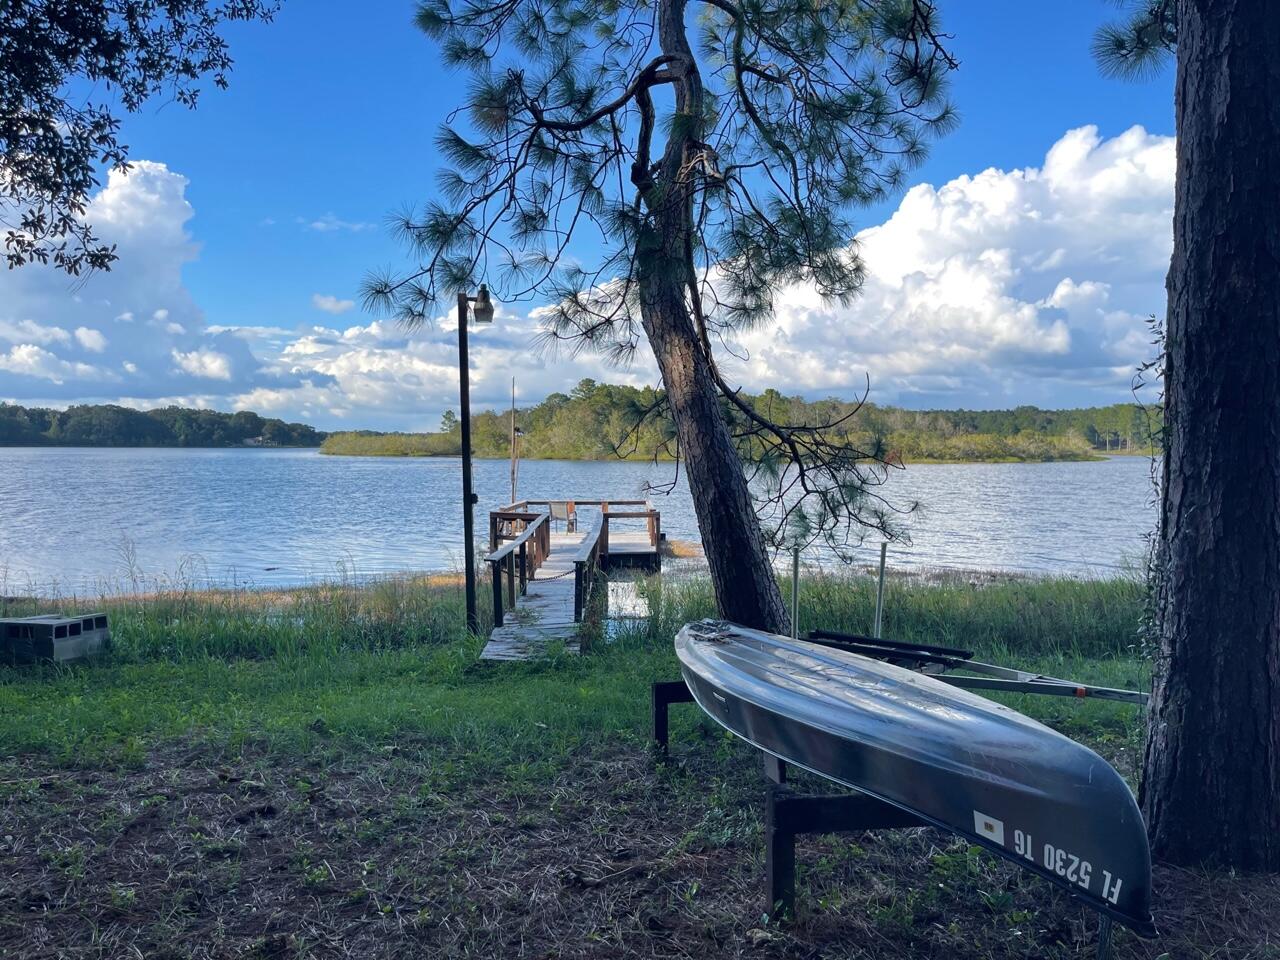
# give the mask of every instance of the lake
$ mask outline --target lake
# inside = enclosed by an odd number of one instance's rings
[[[316,450],[221,449],[0,448],[0,593],[98,593],[167,578],[199,584],[268,586],[461,567],[460,460],[452,458],[356,458],[321,456]],[[911,546],[893,544],[888,553],[891,568],[974,568],[1094,576],[1111,576],[1136,563],[1155,518],[1146,458],[1124,457],[1089,463],[920,465],[895,474],[885,490],[892,501],[920,500],[923,508],[910,522]],[[584,499],[642,497],[644,483],[670,481],[673,465],[624,462],[522,461],[519,495],[535,499],[576,494]],[[478,536],[485,537],[488,510],[507,502],[510,466],[506,460],[478,460],[475,467]],[[692,505],[682,481],[673,495],[654,498],[669,538],[698,540]],[[873,564],[879,548],[870,544],[858,554]]]

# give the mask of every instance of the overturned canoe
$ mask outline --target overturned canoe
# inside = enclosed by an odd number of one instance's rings
[[[1150,908],[1150,857],[1144,824],[1132,794],[1120,775],[1096,753],[1014,710],[921,674],[858,655],[712,620],[685,625],[675,641],[685,683],[702,709],[731,732],[770,754],[917,815],[924,820],[968,838],[1065,888],[1084,902],[1145,936],[1155,935]]]

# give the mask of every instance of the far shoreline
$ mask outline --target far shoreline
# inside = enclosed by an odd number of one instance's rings
[[[322,456],[338,458],[405,460],[421,459],[460,460],[461,453],[389,452],[354,452],[327,450],[321,445],[252,445],[234,444],[212,445],[109,444],[17,444],[0,442],[0,450],[37,451],[70,450],[154,450],[193,451],[228,450],[261,452],[284,451],[313,451]],[[1154,455],[1149,451],[1095,451],[1088,456],[1063,456],[1038,459],[1008,457],[1004,458],[960,459],[916,458],[885,464],[893,468],[919,466],[1001,465],[1103,462],[1113,459],[1148,458]],[[522,454],[519,460],[530,462],[673,464],[675,460],[668,457],[579,458],[559,456],[535,456]],[[473,454],[473,461],[508,461],[506,456]]]
[[[1148,456],[1144,453],[1121,454],[1116,451],[1105,453],[1100,451],[1093,455],[1037,459],[1021,458],[955,459],[916,458],[884,464],[892,468],[907,468],[920,465],[999,465],[1100,462],[1112,459],[1119,455],[1134,457]],[[391,452],[353,452],[326,450],[322,446],[318,451],[321,456],[372,459],[421,459],[456,460],[462,458],[459,453]],[[617,462],[667,464],[676,463],[672,458],[632,457],[600,458],[546,457],[522,455],[520,461],[588,463],[613,463]],[[484,456],[473,454],[473,460],[494,461],[506,461],[508,457],[494,456]]]

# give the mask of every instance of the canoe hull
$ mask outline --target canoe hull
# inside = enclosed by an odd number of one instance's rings
[[[788,762],[886,802],[969,839],[1063,887],[1084,902],[1145,936],[1155,935],[1150,909],[1150,859],[1142,817],[1124,780],[1097,754],[1012,710],[921,675],[857,655],[716,622],[686,625],[675,642],[685,682],[701,708],[721,725],[749,743]]]

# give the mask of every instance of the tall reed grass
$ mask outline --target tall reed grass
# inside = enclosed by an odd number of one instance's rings
[[[175,581],[147,592],[31,599],[0,598],[0,618],[50,612],[78,613],[102,609],[109,614],[112,640],[111,660],[123,662],[186,661],[211,657],[226,660],[310,656],[325,659],[345,650],[383,650],[452,643],[463,637],[464,608],[460,577],[390,578],[364,583],[336,582],[283,590],[203,590]]]
[[[887,638],[984,651],[1007,651],[1028,656],[1133,657],[1140,655],[1139,627],[1144,586],[1134,578],[1083,580],[1068,578],[1007,579],[951,575],[937,578],[892,577],[886,581],[882,635]],[[809,573],[801,575],[799,632],[822,629],[870,635],[874,619],[876,584],[874,577],[853,573]],[[650,598],[652,618],[627,629],[642,631],[655,642],[669,641],[682,622],[716,615],[710,583],[704,577],[686,580],[651,580],[640,587]]]

